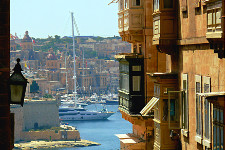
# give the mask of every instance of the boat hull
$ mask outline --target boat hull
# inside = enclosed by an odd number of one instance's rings
[[[118,105],[119,103],[119,101],[117,100],[106,100],[106,105]]]
[[[112,114],[113,116],[114,112],[107,112],[103,113],[97,113],[87,114],[83,115],[85,114],[68,115],[59,115],[60,120],[67,121],[76,121],[91,120],[103,120],[108,119]]]

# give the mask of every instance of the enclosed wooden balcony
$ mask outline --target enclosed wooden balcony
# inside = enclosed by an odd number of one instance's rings
[[[126,41],[131,42],[136,41],[140,42],[143,41],[143,36],[144,18],[144,14],[143,5],[144,1],[142,0],[120,0],[119,3],[118,22],[119,33],[123,40]]]
[[[224,6],[224,2],[221,1],[223,0],[208,0],[204,3],[206,3],[207,9],[207,28],[206,37],[210,44],[210,47],[215,50],[213,51],[216,53],[218,53],[218,57],[221,58],[225,58],[224,47],[224,33],[223,29],[224,23],[224,9],[223,11]]]
[[[153,9],[154,7],[153,18],[153,45],[157,45],[157,47],[158,51],[163,52],[167,54],[171,54],[175,52],[176,50],[177,30],[177,2],[178,4],[177,0],[154,0]]]
[[[131,115],[136,114],[140,114],[140,112],[143,108],[145,106],[144,85],[144,72],[143,59],[143,55],[131,53],[122,53],[115,56],[115,57],[119,62],[120,79],[119,84],[119,109],[124,112]]]

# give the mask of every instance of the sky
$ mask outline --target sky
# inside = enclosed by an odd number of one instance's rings
[[[49,36],[53,36],[58,35],[62,37],[65,36],[71,36],[72,34],[71,12],[73,12],[79,31],[81,36],[98,36],[107,37],[118,36],[118,19],[117,15],[118,9],[118,4],[114,3],[107,5],[113,0],[10,0],[10,33],[14,35],[16,32],[19,38],[23,38],[25,31],[28,31],[30,36],[36,38],[46,38]],[[77,33],[75,29],[75,36],[77,36]]]

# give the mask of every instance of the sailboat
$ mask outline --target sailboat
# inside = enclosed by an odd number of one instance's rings
[[[72,27],[73,45],[73,50],[74,68],[74,77],[73,75],[74,83],[74,90],[73,94],[74,96],[74,106],[73,108],[69,107],[61,106],[59,108],[59,119],[63,121],[65,120],[67,121],[71,121],[88,120],[99,120],[106,119],[115,113],[116,112],[109,112],[105,109],[102,109],[102,111],[89,111],[84,108],[83,109],[80,105],[79,108],[76,104],[77,102],[76,77],[76,58],[75,49],[74,32],[74,20],[73,13],[71,13],[72,21]]]

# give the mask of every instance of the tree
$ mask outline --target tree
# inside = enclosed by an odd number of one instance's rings
[[[50,94],[46,94],[42,97],[45,98],[52,98],[54,97]]]
[[[37,81],[33,81],[30,87],[30,93],[38,93],[39,89],[39,87],[37,83],[35,82]]]
[[[60,37],[61,36],[55,35],[55,36],[55,42],[59,44],[60,42],[61,44]]]

